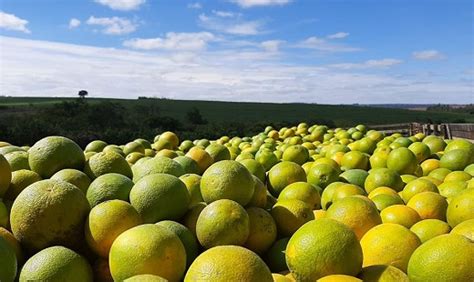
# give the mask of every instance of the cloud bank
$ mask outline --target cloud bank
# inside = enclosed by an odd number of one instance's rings
[[[454,81],[409,77],[395,77],[377,71],[364,68],[342,68],[320,65],[290,65],[282,61],[274,54],[278,44],[274,42],[266,43],[264,47],[253,51],[227,50],[214,51],[204,50],[197,52],[163,51],[141,52],[121,49],[105,48],[4,37],[0,37],[0,87],[2,95],[23,96],[76,96],[78,89],[87,89],[92,97],[108,97],[135,98],[139,96],[164,97],[175,99],[190,99],[236,101],[327,103],[333,104],[368,103],[396,103],[409,101],[413,103],[464,103],[472,100],[472,81]],[[394,61],[366,61],[363,65],[377,66],[394,64]],[[168,36],[161,40],[170,40]]]

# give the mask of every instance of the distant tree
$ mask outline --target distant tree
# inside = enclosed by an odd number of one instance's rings
[[[199,110],[195,107],[192,107],[186,114],[186,120],[192,124],[199,124],[197,125],[207,124],[207,120],[204,119]]]
[[[78,92],[78,96],[82,99],[86,98],[84,97],[87,96],[88,94],[89,93],[85,90],[81,90]]]

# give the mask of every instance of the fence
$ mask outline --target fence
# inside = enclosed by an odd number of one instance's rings
[[[458,124],[454,123],[432,124],[410,123],[402,123],[398,124],[377,125],[369,126],[370,129],[374,129],[385,133],[390,134],[398,132],[404,135],[413,135],[417,133],[422,133],[426,135],[436,135],[441,136],[447,139],[462,138],[474,140],[474,123],[470,123]]]

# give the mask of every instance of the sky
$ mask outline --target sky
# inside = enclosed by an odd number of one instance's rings
[[[472,0],[111,0],[0,0],[0,96],[76,96],[79,90],[86,89],[91,97],[135,98],[142,96],[178,99],[233,101],[318,103],[327,104],[446,103],[474,103],[474,9]]]

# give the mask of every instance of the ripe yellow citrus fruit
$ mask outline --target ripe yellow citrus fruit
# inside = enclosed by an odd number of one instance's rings
[[[323,210],[327,210],[333,202],[333,196],[336,189],[338,187],[342,185],[345,185],[345,183],[341,182],[334,182],[330,184],[323,190],[323,191],[321,195],[321,206]]]
[[[434,192],[423,192],[415,195],[408,201],[407,206],[412,208],[419,214],[421,219],[438,219],[444,221],[446,220],[446,212],[448,204],[445,198],[439,194]]]
[[[315,186],[310,184],[306,182],[296,182],[289,185],[282,190],[277,200],[295,199],[300,200],[308,204],[312,208],[310,209],[315,209],[319,208],[321,202],[319,192]]]
[[[209,249],[198,256],[187,271],[184,281],[252,281],[273,282],[272,274],[269,269],[258,255],[247,249],[239,246],[220,246]]]
[[[162,140],[166,141],[170,143],[173,149],[177,148],[179,144],[179,140],[178,136],[174,133],[169,131],[165,131],[167,132],[164,132],[159,136],[158,141]]]
[[[207,204],[217,200],[223,199],[227,199],[235,201],[243,206],[248,204],[252,198],[254,191],[255,182],[254,181],[252,175],[245,166],[236,161],[228,160],[224,160],[213,164],[206,170],[202,176],[200,185],[202,197]]]
[[[201,245],[205,248],[210,248],[222,245],[243,245],[246,241],[249,235],[250,229],[249,217],[245,209],[235,201],[226,199],[222,199],[211,203],[204,208],[199,215],[196,225],[196,231],[197,237]]]
[[[178,236],[164,227],[153,224],[144,224],[132,228],[119,235],[113,243],[109,255],[109,261],[110,271],[114,281],[121,281],[136,275],[145,274],[151,274],[159,276],[172,281],[177,281],[183,278],[186,266],[186,254],[184,246]]]
[[[253,174],[252,178],[253,177],[255,183],[254,188],[254,193],[250,201],[247,205],[249,207],[258,207],[265,208],[267,205],[268,200],[266,199],[270,196],[266,187],[264,183],[259,179],[255,176]]]
[[[24,189],[16,199],[13,204],[10,216],[11,230],[22,246],[29,250],[37,251],[53,245],[62,245],[66,246],[77,247],[81,242],[84,237],[84,223],[90,208],[85,195],[80,189],[69,183],[62,181],[48,179],[36,182]]]
[[[438,169],[440,166],[439,160],[435,159],[428,159],[424,161],[420,164],[420,165],[422,169],[423,175],[426,176],[436,169]]]
[[[204,201],[201,194],[200,184],[201,180],[201,176],[200,176],[196,174],[185,174],[179,177],[179,178],[186,186],[190,195],[190,203],[189,205],[191,206],[200,202],[204,202]]]
[[[133,166],[133,181],[136,183],[145,176],[158,173],[162,173],[172,175],[178,177],[184,174],[184,170],[182,166],[177,162],[167,157],[158,157],[151,158],[139,163]]]
[[[192,147],[186,154],[187,157],[189,157],[195,161],[198,165],[199,170],[199,174],[201,174],[213,163],[213,159],[205,150],[201,148],[196,146],[197,147]]]
[[[132,171],[128,162],[119,154],[111,151],[109,152],[104,152],[98,153],[94,155],[87,161],[85,166],[84,171],[89,177],[90,179],[94,179],[102,175],[109,173],[116,173],[121,174],[129,178],[132,178]]]
[[[421,220],[419,214],[413,209],[407,206],[403,205],[393,205],[386,208],[381,211],[380,215],[382,219],[383,223],[395,223],[403,226],[409,228],[414,224]]]
[[[141,217],[135,209],[127,202],[120,200],[111,200],[99,204],[92,209],[89,214],[85,226],[85,237],[88,244],[95,253],[102,257],[108,257],[110,248],[113,242],[119,235],[125,231],[142,223]]]
[[[381,194],[390,195],[398,195],[397,191],[389,187],[387,187],[381,186],[383,187],[379,187],[373,190],[368,194],[368,198],[371,199],[372,199],[376,196]]]
[[[307,178],[307,182],[314,185],[324,188],[330,184],[339,180],[339,175],[340,173],[339,168],[335,168],[335,167],[328,164],[320,163],[322,164],[316,164],[312,166],[308,174]]]
[[[290,236],[304,224],[309,221],[314,219],[314,215],[310,206],[306,203],[302,201],[296,199],[280,200],[273,206],[271,210],[271,214],[275,221],[278,229],[278,233],[284,236]]]
[[[334,203],[346,197],[358,195],[363,195],[365,197],[366,193],[363,189],[356,185],[350,184],[344,184],[342,185],[341,185],[336,188],[335,189],[333,193],[332,202]]]
[[[387,168],[395,171],[401,174],[413,174],[417,168],[418,160],[413,152],[406,148],[402,147],[393,150],[390,152],[387,161]]]
[[[190,195],[184,183],[175,176],[167,174],[158,173],[154,174],[148,175],[140,179],[132,188],[130,192],[130,202],[140,215],[145,223],[155,223],[159,221],[167,219],[172,220],[178,220],[186,213],[190,202]]]
[[[404,272],[397,268],[393,266],[389,265],[371,265],[373,266],[364,267],[358,277],[367,282],[409,282],[408,277]]]
[[[454,227],[464,221],[474,218],[474,188],[470,188],[464,190],[460,193],[454,197],[453,197],[448,206],[447,212],[446,217],[447,215],[447,221],[451,227],[455,228]]]
[[[362,267],[362,251],[361,246],[355,235],[348,227],[341,223],[331,219],[325,218],[311,221],[304,225],[293,235],[288,243],[286,251],[286,259],[288,266],[296,280],[301,281],[314,281],[322,277],[333,274],[357,275],[360,271]]]
[[[190,206],[190,207],[184,216],[182,221],[185,226],[192,232],[195,237],[196,235],[196,224],[199,216],[202,210],[207,206],[205,202],[201,202]]]
[[[407,202],[414,196],[419,193],[424,192],[434,192],[438,193],[438,190],[435,184],[434,184],[428,180],[424,179],[416,179],[407,183],[402,192],[402,198],[403,198],[405,202]]]
[[[244,245],[247,248],[253,251],[258,254],[262,254],[268,250],[273,244],[277,237],[277,229],[276,224],[272,216],[268,212],[261,208],[251,207],[246,210],[249,217],[249,235]]]
[[[178,156],[173,159],[173,160],[180,164],[183,167],[185,175],[186,174],[199,174],[199,168],[197,162],[190,158],[191,157],[183,156]]]
[[[285,161],[289,161],[294,162],[300,165],[304,164],[309,158],[309,152],[307,148],[301,145],[292,145],[285,149],[282,156],[282,160]]]
[[[451,234],[457,234],[462,235],[471,240],[474,241],[474,219],[470,219],[465,221],[457,225],[451,230]]]
[[[46,248],[37,253],[26,262],[22,269],[18,280],[22,282],[31,281],[93,281],[93,276],[91,267],[85,258],[70,249],[60,246],[54,246],[52,247]]]
[[[306,174],[304,170],[301,166],[297,164],[292,162],[285,161],[277,164],[272,167],[268,173],[268,183],[270,191],[276,198],[284,188],[290,184],[297,182],[307,182]]]
[[[124,280],[124,282],[167,282],[168,280],[156,275],[146,274],[142,274],[140,275],[136,275],[131,277]]]
[[[74,169],[64,169],[55,173],[51,178],[52,179],[61,180],[72,184],[79,188],[79,189],[85,193],[86,193],[91,181],[87,175],[81,171]]]
[[[422,243],[423,243],[437,236],[449,233],[451,229],[449,225],[445,222],[438,219],[426,219],[418,222],[411,227],[410,230],[417,235]]]
[[[12,171],[10,166],[8,162],[3,155],[0,155],[0,197],[2,197],[6,193],[11,181],[12,177]]]
[[[20,244],[18,241],[10,231],[2,227],[0,227],[0,237],[4,239],[10,246],[14,251],[16,256],[16,259],[18,263],[18,265],[22,265],[24,261],[24,258],[22,249]]]
[[[472,163],[472,159],[474,155],[474,150],[469,151],[461,149],[456,149],[449,151],[445,151],[445,154],[441,157],[440,162],[440,167],[442,168],[446,168],[452,171],[458,171],[456,170],[462,171],[467,166]]]
[[[381,218],[375,205],[368,199],[364,199],[360,197],[352,197],[354,196],[341,199],[330,206],[325,215],[325,218],[330,218],[343,223],[353,231],[359,240],[360,240],[365,233],[373,227],[382,223]]]
[[[371,170],[364,183],[364,187],[367,193],[369,193],[373,190],[377,188],[382,186],[391,188],[397,191],[401,191],[404,185],[400,176],[396,171],[386,168],[379,168]]]
[[[13,248],[3,236],[0,236],[0,266],[1,264],[0,271],[0,281],[14,281],[15,277],[16,277],[18,265],[16,256],[15,252]]]
[[[373,228],[366,233],[360,241],[363,252],[363,267],[382,264],[387,265],[391,265],[398,268],[404,272],[406,272],[409,260],[412,254],[421,244],[421,242],[415,234],[402,225],[389,223],[384,223]]]
[[[205,148],[205,150],[212,158],[214,163],[222,160],[229,160],[231,159],[231,155],[229,150],[224,146],[220,144],[214,143],[215,144],[211,144]]]
[[[362,280],[357,278],[353,276],[343,275],[339,274],[335,274],[333,275],[329,275],[321,278],[316,281],[319,282],[362,282]]]
[[[253,159],[246,159],[239,161],[239,162],[246,167],[249,171],[251,173],[255,176],[257,177],[263,182],[265,181],[266,173],[265,169],[260,163]]]
[[[65,168],[83,169],[85,160],[84,154],[81,148],[73,141],[65,137],[57,136],[50,136],[42,139],[37,142],[30,148],[28,160],[31,170],[37,172],[42,178],[48,178],[58,171]]]
[[[455,171],[451,172],[445,177],[444,182],[457,181],[467,181],[471,179],[472,177],[469,173],[462,171]]]
[[[12,173],[11,183],[4,197],[4,198],[9,200],[14,201],[19,194],[27,187],[32,184],[43,179],[35,172],[28,170],[19,170]]]
[[[367,170],[369,163],[369,159],[366,155],[361,152],[357,151],[352,151],[345,153],[341,161],[341,166],[342,170],[358,169]]]
[[[187,260],[186,267],[188,268],[197,256],[199,253],[199,245],[196,238],[193,234],[188,228],[181,224],[174,221],[167,220],[156,223],[156,225],[167,228],[170,231],[177,235],[181,241],[185,249],[186,253],[186,262]]]
[[[474,275],[473,269],[474,261],[474,242],[463,236],[455,234],[445,234],[432,239],[426,242],[417,249],[413,254],[408,265],[408,275],[410,280],[415,282],[422,281],[474,281]]]

